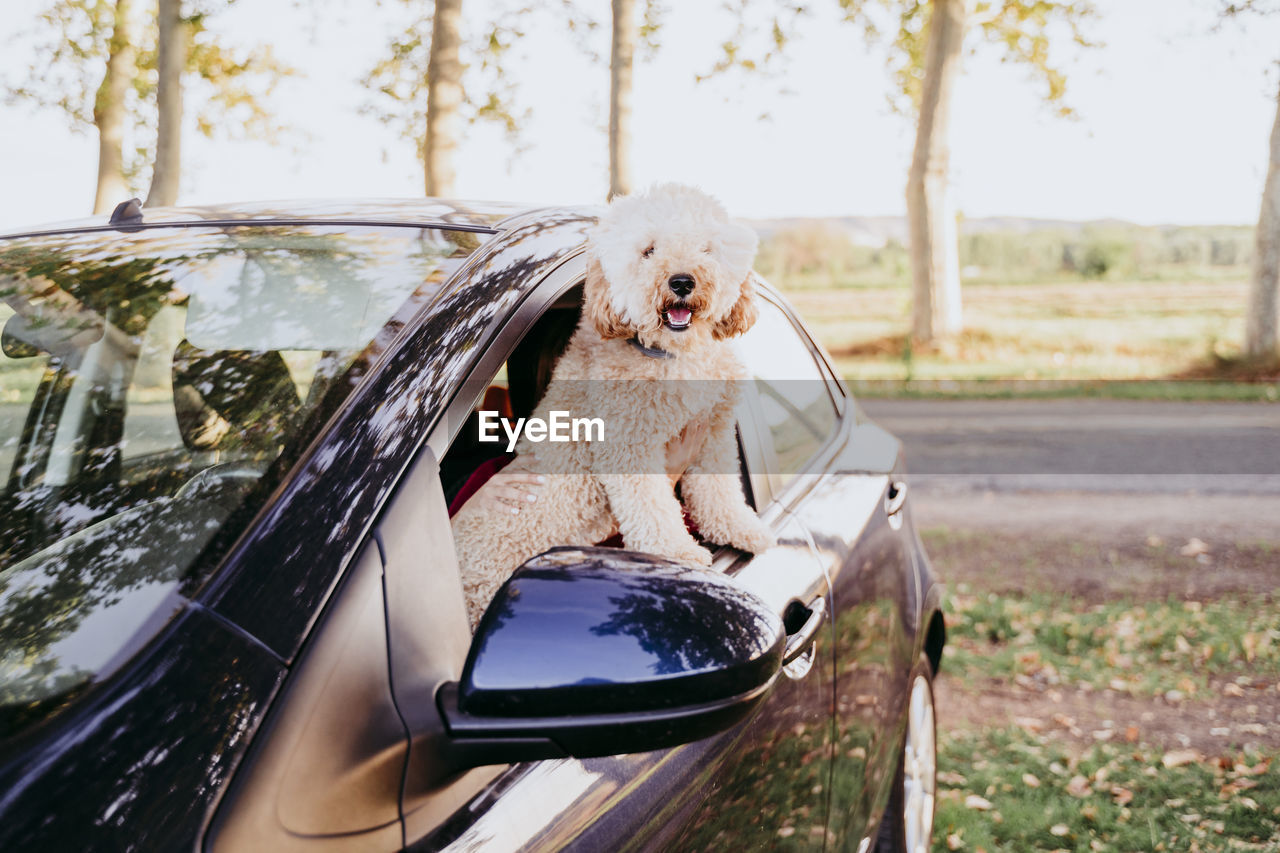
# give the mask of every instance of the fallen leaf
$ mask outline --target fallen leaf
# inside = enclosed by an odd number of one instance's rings
[[[791,837],[795,832],[795,827],[791,826],[785,826],[780,828],[777,832],[778,837],[783,838]]]
[[[1119,786],[1112,786],[1111,793],[1114,801],[1117,805],[1124,806],[1131,802],[1133,798],[1133,792],[1126,788]]]
[[[1228,682],[1223,686],[1222,690],[1223,696],[1238,697],[1244,697],[1244,691],[1241,686],[1232,682]]]
[[[988,811],[993,807],[991,802],[983,797],[976,795],[968,795],[965,799],[965,804],[966,808],[984,811]]]
[[[1040,787],[1040,780],[1034,775],[1030,773],[1024,773],[1022,776],[1023,783],[1029,787],[1034,788]]]
[[[1162,757],[1162,763],[1165,768],[1169,769],[1193,763],[1199,761],[1203,758],[1202,754],[1197,750],[1194,749],[1171,750]]]
[[[1200,539],[1196,537],[1192,537],[1187,542],[1179,551],[1180,555],[1187,557],[1195,557],[1200,555],[1209,553],[1210,549],[1208,545]]]
[[[1053,835],[1059,837],[1066,837],[1070,832],[1069,827],[1064,824],[1057,824],[1051,827],[1050,832]]]
[[[1087,778],[1082,775],[1076,775],[1071,778],[1066,787],[1067,792],[1071,795],[1078,798],[1086,796],[1092,792]]]
[[[1246,660],[1251,662],[1255,659],[1261,637],[1256,633],[1251,632],[1244,634],[1241,638],[1241,644],[1246,656]]]
[[[1042,720],[1030,717],[1014,717],[1013,722],[1021,728],[1033,733],[1038,733],[1044,730],[1044,724]]]
[[[1140,735],[1140,731],[1139,727],[1130,724],[1125,731],[1124,737],[1126,742],[1135,743],[1138,741]]]
[[[947,835],[946,839],[947,849],[950,850],[958,850],[963,848],[965,844],[959,833],[952,833]]]
[[[1260,775],[1266,772],[1273,760],[1269,757],[1261,760],[1255,765],[1250,767],[1242,763],[1234,765],[1236,772],[1241,775]]]

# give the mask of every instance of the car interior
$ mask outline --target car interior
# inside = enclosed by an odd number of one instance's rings
[[[416,275],[373,287],[362,280],[340,281],[317,296],[308,290],[311,281],[292,267],[279,271],[264,265],[261,277],[240,275],[251,268],[245,254],[226,250],[206,268],[177,266],[149,279],[109,258],[92,275],[58,267],[56,275],[0,276],[6,288],[0,309],[0,583],[5,591],[0,617],[39,625],[28,638],[17,701],[0,710],[33,720],[120,656],[141,625],[174,609],[174,596],[199,584],[348,391],[338,380],[403,299],[422,283]],[[237,278],[232,301],[212,273]],[[346,311],[333,311],[320,297],[336,299]],[[53,252],[50,266],[65,260]]]

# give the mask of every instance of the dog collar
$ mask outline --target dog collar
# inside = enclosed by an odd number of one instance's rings
[[[638,336],[634,336],[626,341],[647,357],[658,359],[667,359],[676,357],[673,353],[654,347],[649,347],[641,343]]]

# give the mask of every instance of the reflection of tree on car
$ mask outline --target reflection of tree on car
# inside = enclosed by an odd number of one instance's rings
[[[176,230],[135,236],[141,250],[102,253],[86,235],[49,235],[0,251],[0,299],[5,304],[3,376],[30,358],[44,362],[21,434],[0,437],[14,447],[14,461],[0,503],[0,630],[4,638],[0,731],[15,731],[62,704],[132,648],[129,638],[142,618],[164,619],[178,607],[178,589],[190,590],[211,543],[232,539],[338,402],[326,399],[331,385],[367,342],[352,338],[362,325],[381,331],[383,319],[416,290],[440,282],[441,260],[457,250],[437,232],[404,231],[397,235],[332,233],[288,226]],[[336,318],[342,327],[318,323],[316,317]]]

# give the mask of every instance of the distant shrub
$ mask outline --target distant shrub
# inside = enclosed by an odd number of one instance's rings
[[[1100,279],[1109,272],[1117,269],[1131,259],[1132,251],[1131,245],[1114,239],[1093,238],[1084,244],[1079,270],[1085,278]]]

